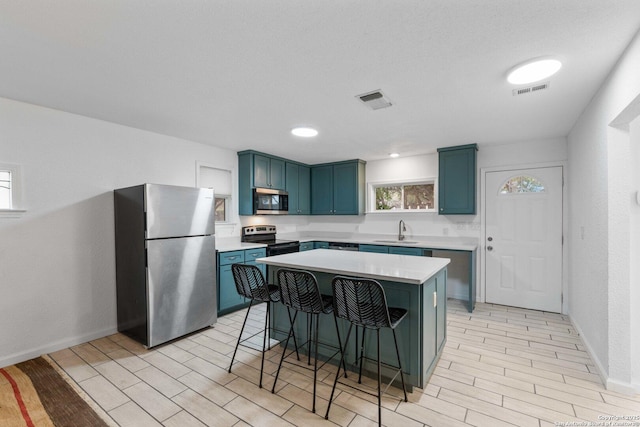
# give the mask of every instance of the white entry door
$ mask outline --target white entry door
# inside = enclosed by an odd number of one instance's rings
[[[485,174],[485,248],[486,302],[553,312],[562,312],[562,208],[563,167],[559,166],[491,172]]]

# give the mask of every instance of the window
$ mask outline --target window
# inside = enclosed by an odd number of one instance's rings
[[[197,168],[198,172],[197,181],[197,186],[204,188],[214,188],[215,203],[214,207],[215,211],[215,222],[222,223],[230,222],[231,218],[231,196],[232,184],[231,182],[232,170],[222,169],[198,163]]]
[[[0,163],[0,217],[19,217],[25,212],[22,208],[22,199],[21,176],[22,169],[20,165],[8,164]]]
[[[518,176],[510,179],[502,186],[499,192],[501,194],[528,193],[537,193],[544,192],[545,190],[544,184],[534,177],[528,176]]]
[[[7,170],[0,170],[0,209],[12,209],[12,176],[11,171]]]
[[[435,211],[435,187],[434,182],[426,182],[425,181],[412,183],[383,183],[371,185],[372,189],[373,209],[371,210],[375,212],[396,211]]]

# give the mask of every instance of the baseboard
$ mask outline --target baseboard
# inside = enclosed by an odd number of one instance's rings
[[[455,294],[451,294],[447,293],[447,298],[450,298],[459,300],[468,301],[469,297],[468,293]]]
[[[5,356],[0,357],[0,367],[3,367],[26,361],[40,356],[90,341],[114,334],[117,332],[117,328],[108,328],[103,330],[94,332],[80,336],[69,337],[55,342],[45,344],[45,345],[25,351]]]
[[[598,372],[597,373],[606,389],[612,391],[628,395],[632,395],[640,393],[640,389],[637,384],[634,384],[611,379],[599,359],[594,352],[592,347],[586,338],[585,335],[580,327],[573,317],[569,314],[569,318],[572,324],[580,336],[591,359],[593,361]]]
[[[628,395],[635,395],[640,393],[640,388],[638,388],[638,384],[627,383],[611,379],[607,379],[606,384],[606,389],[612,391],[623,394]]]

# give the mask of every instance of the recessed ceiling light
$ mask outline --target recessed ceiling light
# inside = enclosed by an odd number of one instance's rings
[[[508,82],[512,84],[527,84],[539,81],[549,77],[557,72],[562,66],[562,64],[559,60],[546,58],[547,59],[537,59],[529,61],[519,65],[510,71],[507,78]]]
[[[393,152],[395,153],[391,153],[390,152],[389,157],[394,158],[395,158],[399,157],[399,153],[397,153]]]
[[[296,136],[303,137],[313,137],[318,135],[318,131],[316,129],[308,127],[296,127],[291,130],[291,133]]]

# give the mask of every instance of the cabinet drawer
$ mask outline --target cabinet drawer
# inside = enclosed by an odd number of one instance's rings
[[[374,245],[364,244],[360,244],[359,249],[362,252],[384,253],[389,253],[389,248],[386,246]]]
[[[244,256],[245,262],[252,262],[256,260],[258,258],[266,257],[266,248],[255,248],[257,249],[253,249],[245,250],[245,254]]]
[[[329,243],[327,242],[314,242],[314,249],[328,249],[329,247]]]
[[[420,248],[410,247],[389,247],[389,253],[392,254],[409,255],[418,256],[422,256],[424,251]]]
[[[243,263],[245,260],[245,251],[235,251],[225,252],[219,253],[219,265],[226,265],[236,263]]]

